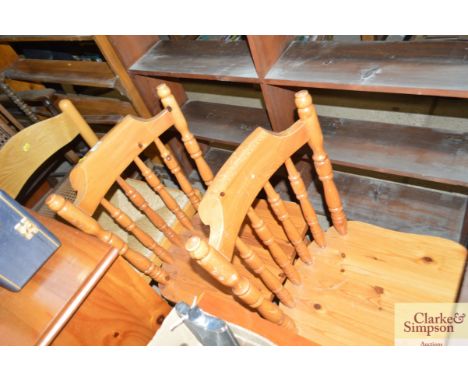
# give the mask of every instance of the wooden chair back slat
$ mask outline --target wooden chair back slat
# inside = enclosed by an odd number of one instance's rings
[[[322,248],[326,246],[325,236],[319,222],[314,208],[309,200],[306,188],[302,178],[290,157],[285,162],[285,166],[287,170],[290,183],[294,193],[300,204],[303,215],[309,227],[312,236],[315,242]]]
[[[95,135],[92,148],[80,163],[75,166],[70,175],[70,181],[77,194],[76,205],[89,215],[93,214],[100,202],[116,180],[141,152],[145,150],[156,138],[170,127],[173,123],[170,113],[163,111],[156,116],[148,120],[127,116],[98,142]]]
[[[299,121],[287,130],[279,133],[273,133],[258,127],[237,149],[225,163],[208,189],[200,203],[199,214],[203,223],[210,226],[210,244],[225,256],[231,256],[234,250],[235,242],[244,219],[259,192],[270,178],[284,162],[288,158],[302,146],[308,142],[309,137],[303,123]]]
[[[105,230],[100,226],[98,222],[65,199],[61,195],[53,194],[47,198],[46,203],[48,207],[68,222],[84,232],[95,236],[104,242],[117,249],[122,256],[131,264],[141,272],[149,276],[157,282],[164,285],[168,283],[170,279],[166,272],[140,253],[130,249],[126,243],[119,237],[113,233]]]
[[[312,258],[303,239],[302,238],[296,227],[291,220],[288,212],[279,194],[275,190],[271,183],[267,182],[264,187],[264,189],[267,195],[268,201],[274,212],[277,218],[281,223],[288,238],[295,248],[297,253],[303,262],[309,264],[312,262]]]
[[[323,185],[325,200],[331,215],[332,221],[335,228],[342,235],[346,234],[347,230],[347,220],[345,215],[337,188],[333,180],[333,173],[332,166],[323,144],[323,135],[314,105],[312,103],[312,98],[306,90],[302,90],[295,94],[295,101],[300,120],[304,123],[309,132],[310,137],[308,144],[313,152],[313,159],[315,168],[319,178]]]
[[[250,246],[245,243],[239,236],[236,241],[236,247],[242,260],[243,260],[251,272],[259,277],[268,289],[274,293],[284,305],[293,308],[295,304],[294,300],[290,293],[285,289],[281,281],[268,269],[263,261]]]
[[[162,247],[148,234],[138,226],[136,222],[131,219],[126,213],[114,205],[106,199],[102,199],[101,204],[103,207],[116,222],[124,229],[128,232],[132,233],[139,241],[163,262],[171,264],[173,261],[170,255],[166,249]]]
[[[198,236],[193,236],[187,242],[185,247],[195,261],[222,284],[231,288],[234,295],[250,307],[257,310],[263,317],[273,322],[290,330],[295,330],[295,326],[293,322],[279,307],[263,297],[261,291],[257,288],[246,278],[240,275],[234,266],[228,260],[205,241]]]

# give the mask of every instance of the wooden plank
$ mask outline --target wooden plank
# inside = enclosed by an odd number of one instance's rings
[[[261,109],[230,105],[221,104],[197,101],[188,101],[182,108],[184,114],[188,120],[191,132],[199,139],[224,144],[231,146],[238,146],[255,128],[259,126],[270,129],[270,125],[265,112]]]
[[[252,57],[259,77],[263,78],[285,49],[294,37],[295,36],[281,35],[249,35],[247,38]]]
[[[130,68],[133,73],[157,76],[202,79],[209,79],[223,81],[258,82],[256,71],[247,45],[245,41],[228,42],[220,41],[197,41],[175,40],[164,40],[157,43]]]
[[[350,220],[357,220],[404,232],[431,235],[458,241],[463,241],[463,226],[465,214],[468,204],[468,196],[461,194],[429,189],[421,187],[337,171],[334,171],[334,178],[342,200],[345,212]],[[321,191],[316,188],[315,183],[311,178],[313,172],[310,163],[302,162],[297,164],[306,183],[310,183],[308,190],[309,197],[318,213],[324,215],[325,210]],[[284,183],[278,186],[283,194],[289,194]]]
[[[292,309],[283,306],[284,311],[295,321],[298,328],[298,334],[323,345],[394,345],[394,307],[396,303],[437,303],[455,302],[466,259],[466,249],[459,244],[443,239],[433,237],[402,233],[359,222],[349,222],[347,236],[339,235],[333,227],[326,232],[327,248],[319,248],[313,243],[308,247],[315,259],[313,267],[297,262],[295,265],[305,282],[299,286],[286,282],[285,286],[296,299],[297,305]]]
[[[466,53],[468,41],[460,41],[363,42],[349,43],[326,42],[300,42],[294,41],[265,77],[270,84],[312,87],[426,95],[462,97],[468,98],[468,57]]]
[[[328,153],[334,164],[366,169],[381,172],[444,183],[468,187],[468,133],[457,133],[434,129],[383,123],[324,117],[320,117],[321,124]]]
[[[107,88],[114,88],[116,84],[116,79],[114,74],[106,63],[102,62],[78,61],[56,60],[20,59],[5,71],[5,76],[12,79],[38,82],[67,84]]]
[[[73,94],[55,94],[56,100],[69,99],[82,115],[114,115],[125,116],[129,114],[135,115],[136,113],[134,108],[129,102],[114,98],[89,96]]]
[[[32,42],[53,41],[93,41],[93,35],[0,35],[0,42]]]
[[[96,265],[111,248],[97,239],[56,221],[34,214],[60,241],[62,245],[46,262],[20,292],[12,292],[0,287],[0,345],[33,345],[44,331],[50,322],[70,300],[86,278],[94,270]],[[167,315],[170,308],[132,268],[124,260],[119,257],[54,342],[55,345],[145,345],[152,337],[161,324],[161,320],[157,321],[158,317]]]

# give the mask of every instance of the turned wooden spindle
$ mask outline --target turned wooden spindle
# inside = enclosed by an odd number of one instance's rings
[[[194,228],[190,220],[184,212],[153,171],[137,156],[134,161],[139,168],[142,174],[147,182],[151,187],[161,198],[170,211],[173,213],[183,226],[192,231]]]
[[[146,215],[159,230],[161,230],[170,241],[179,246],[183,245],[181,240],[156,212],[152,210],[141,195],[122,178],[120,177],[116,180],[130,199],[129,192],[133,197],[132,201],[140,203],[137,207]],[[60,109],[67,112],[67,116],[72,119],[74,124],[78,126],[81,134],[89,146],[92,147],[99,141],[97,136],[74,106],[69,100],[62,100],[59,104]],[[140,164],[142,164],[146,167],[138,156],[134,161],[141,169]],[[166,200],[161,196],[161,197],[165,203],[167,199]],[[179,217],[180,213],[175,215]]]
[[[257,288],[246,278],[240,275],[233,265],[222,255],[213,248],[204,240],[197,236],[192,236],[187,242],[185,247],[193,259],[217,280],[222,284],[231,288],[234,295],[235,295],[250,307],[255,309],[266,319],[291,330],[296,331],[294,323],[279,307],[263,297],[261,291]]]
[[[288,158],[285,163],[288,174],[288,178],[294,193],[300,204],[302,212],[311,232],[313,238],[319,247],[324,248],[326,245],[324,233],[319,222],[314,208],[308,198],[307,190],[300,174],[297,170],[292,160]]]
[[[143,273],[149,276],[157,282],[164,285],[169,282],[169,275],[162,269],[141,254],[129,248],[127,244],[118,236],[102,228],[97,221],[80,210],[70,202],[60,195],[52,194],[47,198],[46,203],[49,208],[71,224],[83,231],[98,238],[102,241],[110,245],[118,250],[120,255],[126,259],[130,264]]]
[[[146,216],[154,225],[158,229],[174,244],[180,247],[183,245],[181,239],[167,224],[161,216],[150,207],[148,203],[140,193],[132,186],[120,177],[117,180],[117,182],[124,192],[128,198],[139,210],[143,212]]]
[[[213,179],[213,174],[209,166],[203,157],[203,153],[196,139],[190,131],[186,120],[175,98],[172,94],[170,88],[165,84],[160,84],[157,88],[157,93],[164,107],[168,109],[170,112],[174,121],[174,125],[181,135],[185,147],[191,158],[195,161],[196,165],[205,184],[209,186]]]
[[[323,136],[316,112],[315,108],[312,103],[312,98],[306,89],[295,93],[295,101],[300,120],[304,122],[309,131],[310,139],[308,143],[313,152],[313,157],[314,165],[320,180],[322,181],[326,202],[331,215],[332,221],[335,228],[341,235],[347,234],[347,220],[342,205],[339,194],[333,179],[333,173],[332,166],[327,154],[324,149],[323,142]]]
[[[284,305],[293,308],[295,304],[294,300],[289,292],[284,287],[281,282],[266,266],[262,259],[256,254],[254,250],[241,239],[237,237],[236,242],[236,247],[239,252],[239,255],[246,264],[250,271],[257,275],[263,282],[267,288],[275,294]]]
[[[312,263],[312,258],[303,239],[302,238],[296,227],[292,222],[283,201],[269,181],[265,184],[264,189],[267,195],[268,201],[279,221],[280,221],[289,240],[293,245],[302,261],[308,264]]]
[[[155,143],[160,154],[164,162],[171,172],[176,178],[183,192],[185,193],[189,200],[197,211],[200,203],[200,199],[197,193],[183,172],[176,158],[160,140],[156,138]]]
[[[264,222],[257,214],[251,206],[248,211],[248,216],[252,226],[256,233],[264,244],[269,250],[274,260],[282,270],[288,279],[293,283],[297,285],[301,284],[300,275],[291,263],[288,257],[275,240],[273,235]]]
[[[123,228],[128,232],[133,234],[145,247],[149,249],[162,261],[166,263],[172,264],[173,260],[167,250],[162,247],[148,234],[143,230],[124,212],[120,209],[114,206],[112,203],[105,199],[101,199],[101,204],[113,219]]]

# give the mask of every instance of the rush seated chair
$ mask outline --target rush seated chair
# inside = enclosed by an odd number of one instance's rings
[[[241,144],[220,170],[210,185],[200,204],[199,213],[202,222],[210,227],[209,240],[195,234],[185,246],[194,260],[224,287],[230,288],[242,305],[257,310],[265,319],[290,328],[295,327],[299,335],[322,345],[393,345],[394,303],[415,302],[453,302],[456,298],[466,259],[466,249],[457,243],[441,238],[398,232],[358,221],[347,221],[333,177],[332,165],[324,149],[322,133],[311,97],[307,91],[300,91],[294,96],[300,119],[286,130],[275,134],[259,127]],[[284,269],[288,277],[284,285],[289,303],[276,305],[263,298],[261,292],[232,265],[232,257],[236,248],[247,251],[236,239],[245,217],[249,215],[252,204],[261,190],[265,191],[272,208],[283,225],[289,238],[296,246],[300,259]],[[323,186],[324,196],[334,225],[325,232],[320,228],[300,175],[290,157],[304,144],[312,148],[314,167]],[[280,198],[269,180],[284,164],[291,186],[298,199],[314,240],[306,247],[298,241]]]
[[[88,233],[95,235],[121,250],[122,254],[132,262],[137,258],[147,257],[151,261],[139,264],[137,268],[157,281],[163,295],[168,299],[175,302],[183,300],[189,303],[205,289],[221,295],[232,302],[232,296],[227,289],[220,290],[209,274],[199,267],[194,267],[190,257],[184,247],[185,240],[195,232],[203,236],[203,228],[197,217],[188,216],[151,169],[140,159],[140,154],[151,144],[155,144],[164,162],[177,180],[188,201],[194,209],[198,209],[201,198],[199,191],[192,186],[174,156],[160,139],[161,134],[173,126],[178,130],[188,153],[194,161],[205,184],[209,185],[213,179],[213,174],[204,158],[197,142],[190,132],[186,121],[175,99],[166,85],[160,85],[157,90],[165,109],[153,118],[146,120],[128,116],[119,123],[102,139],[93,143],[93,148],[70,173],[70,182],[77,194],[74,205],[54,194],[46,201],[50,208],[71,223]],[[236,267],[261,288],[267,299],[273,299],[275,294],[286,304],[291,305],[290,298],[281,284],[286,274],[295,280],[291,264],[295,255],[295,247],[289,244],[287,237],[265,202],[261,200],[249,213],[254,229],[245,227],[238,240],[241,256],[235,259]],[[301,215],[300,209],[295,203],[287,203],[286,207],[294,222],[295,242],[302,251],[307,250],[303,241],[306,230],[306,224]],[[104,208],[120,226],[130,234],[127,238],[120,232],[109,229],[93,218],[99,207]],[[170,227],[165,219],[152,208],[157,193],[179,223],[179,228]],[[253,256],[252,246],[267,258],[267,267],[254,264],[255,272],[251,273],[239,259]],[[123,178],[121,174],[133,162],[147,183]],[[124,199],[117,207],[114,199],[107,197],[115,182],[123,192],[118,195]],[[257,240],[253,230],[259,233],[273,254],[280,268],[271,258],[261,242]],[[158,239],[158,233],[163,233],[168,246]],[[137,210],[129,213],[130,204],[134,204]],[[144,248],[135,248],[137,239]],[[85,123],[77,113],[77,123]]]

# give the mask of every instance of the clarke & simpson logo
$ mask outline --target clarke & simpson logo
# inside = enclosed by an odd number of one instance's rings
[[[468,345],[468,304],[462,303],[404,303],[395,305],[395,345],[441,346],[448,345]]]

